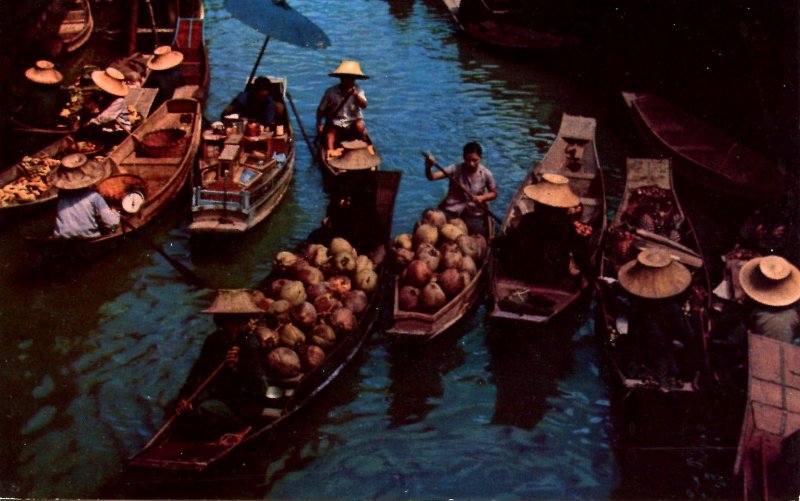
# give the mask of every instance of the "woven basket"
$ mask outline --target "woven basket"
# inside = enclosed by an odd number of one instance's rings
[[[146,189],[147,185],[145,180],[138,176],[130,174],[117,174],[107,178],[97,185],[97,190],[106,200],[120,202],[125,195],[132,192],[140,192],[146,196]]]
[[[156,158],[171,157],[178,157],[182,156],[185,150],[188,138],[185,130],[174,128],[166,128],[152,131],[146,134],[139,142],[141,149],[145,155]]]

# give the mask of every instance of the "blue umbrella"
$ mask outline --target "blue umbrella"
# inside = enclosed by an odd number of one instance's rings
[[[330,40],[321,28],[307,18],[290,7],[285,0],[225,0],[225,9],[240,21],[270,38],[276,39],[297,46],[311,48],[323,48],[330,45]]]

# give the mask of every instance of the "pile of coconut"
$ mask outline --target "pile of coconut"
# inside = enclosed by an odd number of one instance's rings
[[[348,241],[342,238],[333,238],[328,246],[312,243],[307,246],[303,255],[284,251],[278,253],[273,261],[273,278],[267,286],[256,292],[256,301],[267,313],[255,329],[266,352],[266,366],[269,376],[278,379],[292,379],[321,365],[326,355],[338,341],[356,330],[358,318],[367,307],[369,298],[379,283],[374,262],[366,255],[360,255]]]
[[[398,305],[401,310],[433,313],[439,310],[471,283],[476,276],[487,256],[488,248],[485,236],[478,234],[470,235],[464,221],[458,218],[448,219],[443,211],[432,209],[425,209],[421,220],[416,223],[413,234],[402,234],[394,237],[391,255],[392,267],[400,273],[398,288]]]

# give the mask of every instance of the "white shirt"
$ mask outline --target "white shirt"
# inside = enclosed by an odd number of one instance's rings
[[[60,190],[58,198],[58,211],[54,236],[61,238],[88,238],[100,236],[100,224],[106,228],[111,228],[120,224],[120,215],[117,211],[110,208],[100,194],[91,190]]]

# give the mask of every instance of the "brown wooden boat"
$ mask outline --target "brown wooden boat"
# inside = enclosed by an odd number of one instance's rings
[[[192,202],[192,221],[187,230],[194,234],[240,234],[248,231],[266,218],[277,208],[289,188],[295,169],[295,144],[291,122],[287,119],[280,135],[261,124],[242,124],[242,132],[254,125],[257,129],[252,134],[232,133],[210,129],[204,132],[203,157],[200,161],[200,174],[199,185],[194,187]],[[271,95],[279,102],[285,104],[286,78],[269,77],[272,85]]]
[[[623,97],[631,112],[636,128],[657,155],[673,159],[676,173],[685,179],[717,193],[749,199],[769,199],[777,197],[787,191],[784,174],[775,162],[767,159],[696,117],[663,99],[649,93],[622,92]]]
[[[625,186],[622,200],[606,235],[597,287],[596,329],[603,342],[611,367],[614,381],[629,391],[694,392],[711,376],[708,361],[707,345],[709,330],[708,314],[710,310],[711,290],[707,267],[691,222],[682,209],[674,191],[670,161],[666,159],[628,159]],[[622,265],[635,258],[638,252],[650,248],[663,249],[674,259],[685,265],[691,271],[692,279],[684,309],[697,338],[693,345],[684,347],[696,356],[690,357],[696,365],[691,367],[692,377],[668,382],[660,381],[635,356],[637,339],[635,333],[628,332],[629,304],[626,300],[627,294],[617,282],[617,272]],[[656,222],[656,228],[644,228],[642,224],[651,214],[642,215],[636,207],[646,207],[655,201],[670,214],[663,219],[663,226]]]
[[[200,143],[202,113],[199,101],[192,99],[171,99],[162,104],[140,127],[135,134],[128,137],[108,153],[104,161],[109,164],[111,175],[96,186],[98,190],[112,207],[120,208],[122,197],[129,192],[139,192],[143,203],[132,213],[122,208],[123,223],[114,231],[95,238],[81,239],[64,239],[48,236],[28,239],[34,250],[50,255],[66,252],[90,257],[105,250],[112,244],[131,232],[136,231],[157,217],[180,192],[190,175]]]
[[[180,470],[200,472],[215,464],[241,446],[262,437],[289,423],[291,418],[300,413],[315,396],[329,385],[358,352],[371,332],[378,317],[384,294],[386,278],[386,267],[381,260],[376,259],[379,282],[369,300],[368,306],[358,318],[357,326],[350,334],[339,336],[334,346],[328,350],[321,365],[290,380],[269,379],[268,400],[263,410],[260,420],[238,433],[220,436],[217,440],[194,442],[175,438],[174,424],[163,428],[145,448],[128,460],[127,464],[132,467],[165,470]],[[371,174],[376,186],[374,193],[375,218],[369,218],[376,223],[371,236],[383,243],[368,253],[374,256],[384,255],[391,237],[391,225],[394,202],[402,173],[393,171],[379,171]],[[333,227],[346,228],[352,221],[333,221]],[[359,252],[365,252],[370,243],[354,242]],[[274,269],[259,287],[270,283],[276,273]],[[278,396],[269,400],[273,394]]]
[[[490,277],[491,291],[494,301],[494,307],[490,314],[491,318],[538,324],[546,322],[565,310],[588,290],[596,275],[601,251],[601,244],[606,227],[605,183],[597,152],[595,140],[596,121],[592,118],[564,114],[559,131],[552,145],[542,160],[535,164],[514,196],[502,224],[501,234],[518,225],[521,217],[532,210],[532,201],[523,195],[525,186],[539,182],[543,174],[552,172],[569,178],[572,191],[579,197],[583,208],[579,223],[591,229],[591,234],[586,241],[591,269],[582,274],[579,280],[567,280],[561,284],[532,283],[515,278],[513,270],[504,265],[495,253],[494,263]]]
[[[531,29],[520,22],[520,16],[524,11],[522,6],[509,6],[507,1],[487,0],[469,1],[469,7],[465,7],[464,0],[443,0],[457,28],[468,36],[484,44],[506,49],[520,49],[530,51],[549,51],[579,44],[579,40],[554,33]]]
[[[94,19],[92,13],[91,5],[89,0],[79,0],[74,3],[73,8],[68,9],[58,28],[58,34],[63,44],[62,50],[67,53],[74,52],[84,45],[90,38],[94,28]]]
[[[787,439],[800,430],[800,347],[750,332],[748,336],[749,367],[748,374],[748,395],[734,468],[736,475],[741,474],[743,479],[743,499],[787,499],[797,494],[788,491],[789,487],[785,485],[787,478],[780,478],[780,473],[794,475],[793,482],[797,486],[797,470],[780,472],[778,466],[781,460],[788,461]]]

